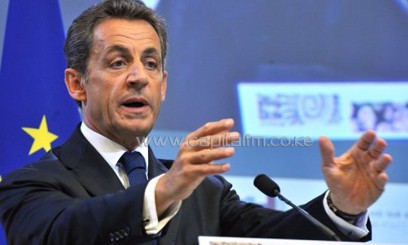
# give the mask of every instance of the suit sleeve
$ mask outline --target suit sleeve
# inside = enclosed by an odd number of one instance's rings
[[[261,206],[240,201],[239,197],[232,188],[232,185],[221,177],[218,177],[224,187],[222,198],[221,215],[221,227],[223,235],[228,236],[257,237],[291,239],[302,239],[325,240],[331,240],[311,223],[293,209],[283,212],[265,208]],[[323,204],[324,193],[301,207],[305,209],[313,216],[335,232],[339,236],[342,241],[352,241],[352,239],[341,232],[328,216],[325,211]],[[367,236],[359,241],[366,241],[371,239],[371,231]]]
[[[0,184],[0,211],[1,219],[7,235],[8,243],[17,245],[22,244],[57,244],[62,245],[67,244],[130,244],[129,240],[133,240],[133,244],[152,239],[144,233],[142,218],[143,200],[145,185],[135,186],[129,189],[95,197],[91,197],[72,182],[65,181],[63,174],[50,174],[31,166],[27,166],[10,174]]]

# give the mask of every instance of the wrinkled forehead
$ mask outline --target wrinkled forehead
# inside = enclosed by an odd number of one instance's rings
[[[135,41],[139,42],[150,43],[160,48],[160,40],[158,35],[156,31],[151,24],[146,21],[142,20],[136,20],[114,19],[107,19],[96,25],[93,31],[93,43],[103,42],[128,41]]]

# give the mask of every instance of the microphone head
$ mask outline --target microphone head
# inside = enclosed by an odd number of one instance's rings
[[[280,189],[277,183],[274,182],[274,181],[264,174],[259,174],[254,180],[254,185],[262,192],[266,195],[270,197],[275,197],[280,193]]]

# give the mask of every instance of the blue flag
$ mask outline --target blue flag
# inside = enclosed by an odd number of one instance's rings
[[[64,38],[64,33],[58,1],[50,0],[38,0],[34,1],[18,0],[13,0],[9,2],[3,53],[0,74],[0,82],[1,86],[0,93],[1,136],[0,149],[0,176],[4,177],[9,172],[26,164],[37,160],[49,150],[65,141],[81,118],[74,102],[69,96],[65,87],[64,78],[65,61],[63,52]],[[0,244],[6,244],[3,235],[0,235]]]

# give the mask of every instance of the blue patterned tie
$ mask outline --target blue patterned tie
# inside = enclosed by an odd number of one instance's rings
[[[143,157],[140,153],[135,151],[136,152],[125,152],[121,158],[120,161],[124,169],[128,176],[130,186],[147,182],[146,175],[146,166],[145,161]]]

